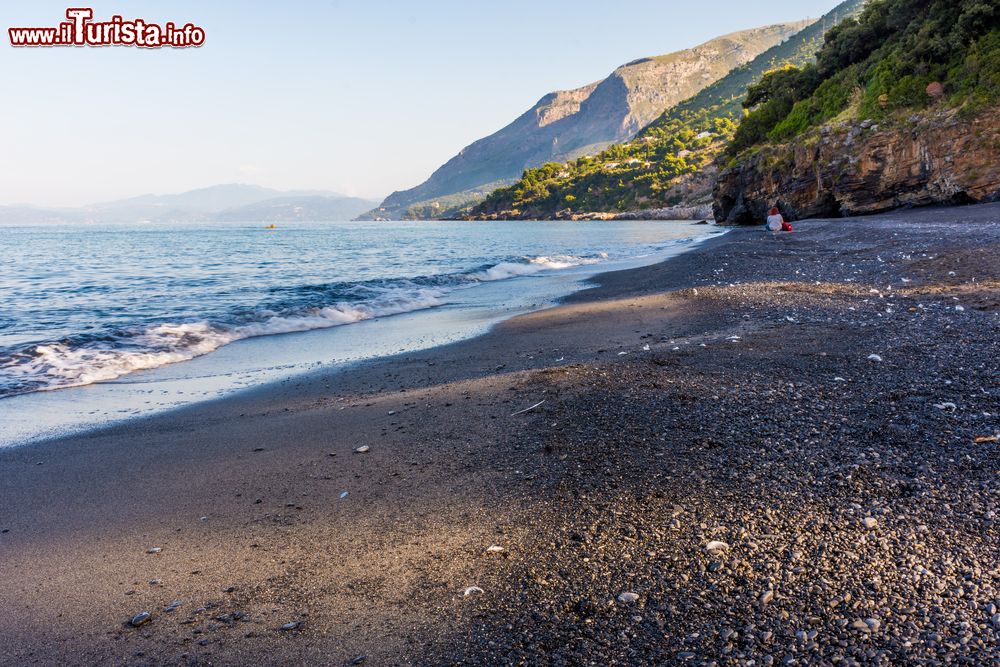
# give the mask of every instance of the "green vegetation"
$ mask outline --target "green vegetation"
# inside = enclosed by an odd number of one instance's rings
[[[559,211],[586,212],[609,212],[701,203],[709,200],[713,181],[710,167],[730,142],[744,113],[742,102],[749,86],[761,80],[768,71],[788,65],[805,66],[823,45],[826,32],[841,20],[859,14],[866,0],[847,0],[821,19],[782,44],[775,46],[746,65],[736,69],[692,98],[667,111],[628,142],[611,146],[595,156],[588,156],[563,164],[551,163],[524,172],[521,180],[512,186],[494,191],[483,203],[472,210],[473,216],[506,215],[517,217],[550,217]]]
[[[1000,3],[989,0],[876,0],[856,19],[845,21],[829,32],[815,63],[774,70],[750,87],[743,107],[752,111],[740,125],[726,153],[734,157],[762,143],[786,141],[846,113],[852,117],[880,120],[905,111],[921,110],[938,103],[972,112],[1000,101]]]

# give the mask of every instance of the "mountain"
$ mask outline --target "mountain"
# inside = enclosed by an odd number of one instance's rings
[[[441,167],[424,183],[412,189],[391,194],[372,215],[380,217],[407,217],[407,208],[415,206],[429,212],[428,206],[438,200],[451,197],[450,205],[477,199],[496,187],[517,179],[524,170],[552,160],[563,160],[598,151],[612,143],[628,139],[667,109],[722,77],[732,69],[751,60],[763,51],[783,41],[803,28],[808,23],[799,22],[763,27],[723,36],[688,50],[639,60],[621,66],[605,79],[577,89],[550,93],[504,129],[467,147]]]
[[[0,206],[0,223],[25,224],[48,223],[73,223],[85,220],[84,214],[79,209],[49,208],[26,205]]]
[[[1000,3],[977,0],[882,0],[872,3],[858,19],[846,22],[832,31],[813,65],[774,71],[750,89],[744,104],[750,111],[727,150],[730,168],[721,174],[714,195],[716,218],[731,223],[755,223],[774,204],[789,218],[866,214],[904,206],[1000,201]]]
[[[377,205],[376,201],[350,197],[308,196],[284,196],[224,210],[212,216],[218,221],[252,221],[273,222],[306,221],[320,222],[352,220]]]
[[[514,185],[494,191],[482,204],[472,209],[471,218],[532,218],[571,217],[594,212],[618,213],[643,209],[659,209],[678,206],[697,209],[710,202],[717,171],[713,163],[730,141],[743,115],[742,101],[750,84],[761,79],[766,72],[785,64],[804,64],[811,61],[822,46],[826,33],[841,21],[859,13],[867,0],[847,0],[785,41],[770,48],[682,102],[668,109],[629,141],[611,146],[595,156],[579,158],[563,164],[551,163],[525,172]]]
[[[316,196],[343,197],[336,193],[325,191],[282,191],[248,184],[223,184],[174,194],[160,195],[149,194],[120,200],[95,204],[82,208],[93,220],[101,222],[133,222],[139,220],[161,221],[165,222],[188,220],[212,220],[214,214],[227,209],[248,206],[279,197],[311,197]]]
[[[60,223],[83,222],[103,223],[166,222],[258,221],[274,222],[302,220],[325,221],[350,220],[370,209],[376,202],[325,191],[306,190],[284,191],[243,184],[225,184],[175,194],[157,195],[150,194],[75,208],[48,208],[25,205],[0,206],[0,223]]]

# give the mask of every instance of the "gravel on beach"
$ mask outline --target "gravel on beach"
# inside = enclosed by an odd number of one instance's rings
[[[51,462],[36,469],[40,451],[89,446],[102,457],[141,457],[155,488],[147,506],[110,520],[98,493],[73,510],[92,519],[85,535],[38,510],[0,516],[12,532],[0,536],[0,630],[11,650],[0,664],[116,664],[615,665],[1000,665],[1000,205],[904,212],[863,219],[800,222],[791,235],[739,229],[658,266],[603,275],[597,288],[572,296],[563,307],[510,320],[480,339],[368,365],[341,379],[319,376],[276,390],[86,438],[0,453],[0,501],[24,507],[39,479],[60,489],[81,475]],[[92,561],[95,577],[77,574],[67,600],[41,579]],[[163,455],[119,451],[137,440],[158,445]],[[192,456],[191,470],[166,471],[179,452]],[[89,483],[111,487],[97,472]]]

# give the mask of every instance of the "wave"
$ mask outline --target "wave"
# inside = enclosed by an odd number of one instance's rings
[[[405,279],[303,286],[281,289],[285,300],[255,309],[237,311],[219,317],[181,322],[159,322],[131,328],[43,343],[0,354],[0,397],[81,386],[114,380],[137,371],[147,370],[200,357],[236,341],[257,337],[324,329],[441,306],[448,292],[455,288],[598,263],[607,259],[607,254],[601,253],[590,257],[560,256],[513,259],[467,272]],[[328,299],[332,303],[315,303]]]

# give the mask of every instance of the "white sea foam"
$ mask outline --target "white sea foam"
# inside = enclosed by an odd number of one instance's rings
[[[202,321],[179,323],[163,323],[107,341],[73,344],[60,342],[37,345],[29,351],[15,355],[0,366],[0,373],[18,386],[14,393],[60,389],[114,380],[134,372],[190,360],[209,353],[236,341],[250,338],[330,328],[372,319],[441,306],[448,289],[419,289],[411,286],[392,289],[366,302],[344,303],[292,312],[259,311],[249,318],[244,317],[240,323],[231,324]],[[483,270],[457,276],[456,285],[503,280],[598,263],[608,257],[603,254],[586,258],[563,255],[528,258],[520,262],[503,262]]]
[[[244,324],[227,326],[204,321],[172,324],[159,324],[111,344],[73,346],[63,342],[36,346],[28,359],[21,357],[1,369],[6,376],[16,378],[35,391],[82,386],[116,379],[136,371],[152,369],[202,356],[233,342],[249,338],[330,328],[365,320],[441,306],[442,291],[429,289],[407,294],[390,294],[367,304],[345,304],[307,310],[297,314],[281,315],[267,311],[257,313],[262,319]]]
[[[503,262],[485,270],[469,274],[475,279],[483,281],[494,281],[517,277],[532,275],[548,270],[556,270],[569,268],[577,266],[595,264],[607,258],[607,253],[601,253],[598,257],[585,258],[563,255],[550,257],[546,256],[532,258],[525,262]]]

